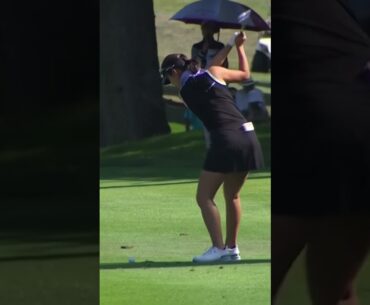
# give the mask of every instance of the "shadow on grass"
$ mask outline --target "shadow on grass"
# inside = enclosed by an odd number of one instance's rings
[[[7,229],[3,227],[0,227],[2,231],[1,230],[0,237],[0,246],[7,246],[15,244],[31,245],[37,243],[54,243],[53,248],[57,246],[54,244],[72,243],[82,245],[91,244],[98,245],[99,234],[97,229],[91,230],[82,230],[64,229],[54,230],[51,228],[47,228],[36,230],[30,230],[29,228],[21,230],[22,229]]]
[[[155,183],[144,183],[129,185],[124,185],[108,186],[100,187],[100,189],[104,189],[121,188],[140,187],[153,186],[159,186],[170,185],[187,184],[191,184],[196,183],[199,181],[197,180],[192,180],[188,181],[177,182]]]
[[[256,80],[255,83],[256,86],[264,87],[269,88],[271,88],[271,82],[269,81],[262,81]]]
[[[166,180],[189,180],[198,179],[206,152],[204,141],[204,136],[202,131],[194,131],[148,138],[138,141],[133,141],[119,145],[101,149],[100,179],[105,180],[123,180],[127,179],[136,180],[145,180],[161,182],[166,182]],[[270,122],[263,122],[255,124],[257,132],[263,151],[266,166],[264,171],[270,171]]]
[[[25,261],[41,261],[76,258],[84,258],[99,257],[99,234],[97,230],[84,230],[78,231],[70,229],[70,230],[34,229],[13,230],[2,228],[0,235],[0,263],[6,262]]]
[[[237,265],[252,264],[270,264],[272,260],[268,259],[243,259],[243,260],[231,262],[221,262],[223,261],[208,263],[196,263],[185,261],[177,261],[171,262],[157,261],[159,262],[152,261],[148,261],[133,263],[104,263],[100,264],[100,270],[125,269],[148,268],[163,268],[186,267],[209,266]]]
[[[122,185],[108,186],[100,187],[100,189],[108,189],[123,188],[138,187],[157,186],[173,185],[184,184],[189,184],[198,183],[198,180],[189,180],[191,181],[173,182],[169,182],[149,183],[144,183],[128,185]],[[253,176],[248,178],[248,180],[263,179],[269,178],[272,176],[269,174],[265,174],[267,175]]]
[[[269,93],[263,93],[264,97],[264,100],[266,105],[270,105],[271,107],[271,94]]]
[[[0,257],[0,263],[4,262],[25,261],[34,260],[32,261],[39,260],[43,261],[50,260],[60,259],[75,258],[81,258],[96,257],[98,260],[99,254],[98,250],[94,252],[74,253],[55,254],[35,255],[24,255],[16,256]]]

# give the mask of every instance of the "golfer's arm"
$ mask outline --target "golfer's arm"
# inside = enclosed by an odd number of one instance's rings
[[[223,81],[227,83],[235,83],[242,82],[248,79],[249,77],[249,73],[239,70],[234,70],[228,69],[218,66],[211,66],[208,70],[211,74],[213,76],[217,79]]]
[[[228,69],[218,66],[212,66],[208,68],[209,72],[217,78],[227,83],[240,82],[242,82],[250,78],[250,73],[248,61],[245,52],[243,45],[236,47],[239,61],[239,68],[238,70],[234,70]]]
[[[246,78],[250,78],[250,70],[247,56],[246,55],[245,50],[243,45],[241,45],[236,47],[238,56],[239,66],[239,70],[245,73],[246,77]]]
[[[213,66],[222,66],[228,55],[232,47],[228,45],[227,45],[219,51],[210,61],[207,65],[206,68]]]

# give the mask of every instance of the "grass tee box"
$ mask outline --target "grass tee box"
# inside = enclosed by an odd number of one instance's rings
[[[241,194],[244,211],[239,238],[242,260],[236,264],[228,263],[205,265],[196,265],[191,262],[193,256],[199,254],[211,245],[195,199],[197,180],[205,152],[203,132],[183,132],[125,144],[103,150],[101,164],[100,261],[101,281],[100,296],[102,305],[127,304],[171,305],[176,304],[248,304],[261,305],[270,303],[270,170],[252,173]],[[270,151],[268,126],[256,127],[265,151]],[[221,215],[225,215],[222,192],[216,196]],[[266,161],[269,166],[269,153]]]

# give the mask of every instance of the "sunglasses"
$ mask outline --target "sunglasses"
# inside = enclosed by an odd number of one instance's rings
[[[164,68],[159,72],[164,76],[166,76],[167,73],[175,67],[174,63],[172,66],[165,68]]]

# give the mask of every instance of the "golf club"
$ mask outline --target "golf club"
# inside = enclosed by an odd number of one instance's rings
[[[248,24],[249,20],[250,17],[252,12],[250,11],[252,10],[248,10],[242,13],[238,16],[238,22],[240,23],[241,27],[240,29],[241,31],[245,29]]]

